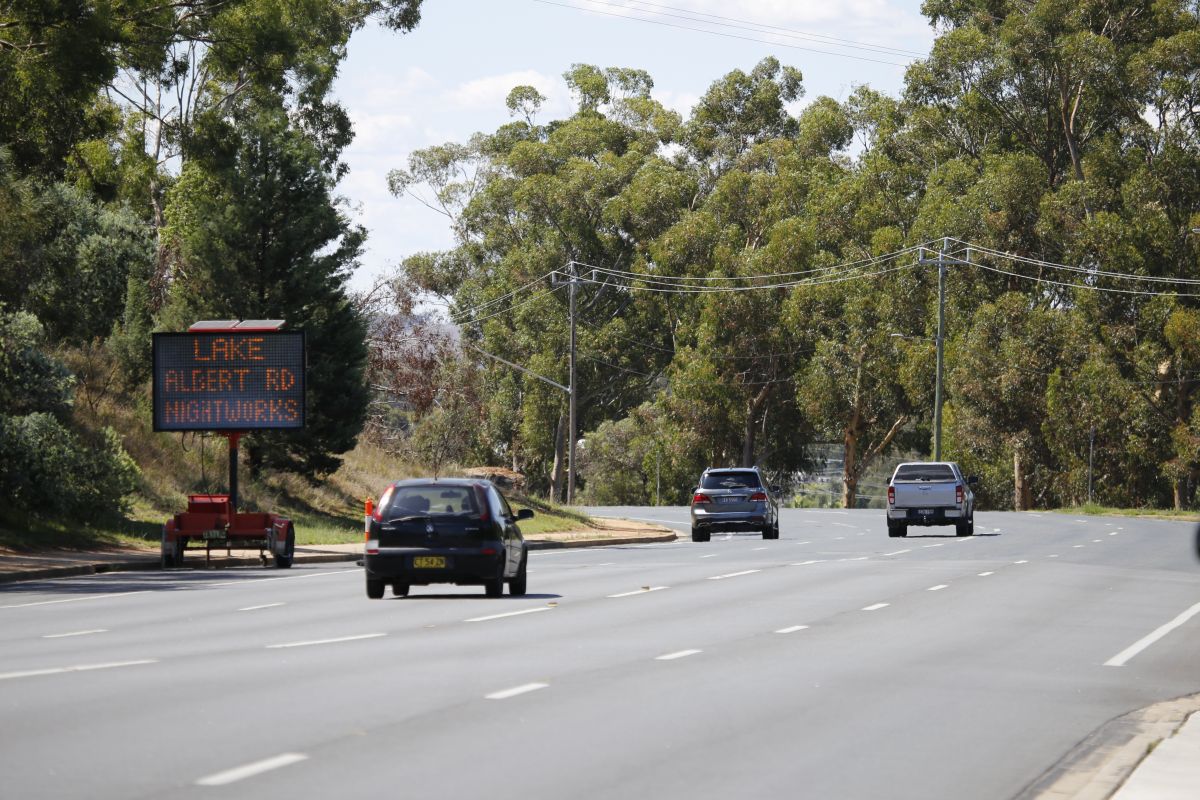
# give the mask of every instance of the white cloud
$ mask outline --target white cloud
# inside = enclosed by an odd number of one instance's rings
[[[524,70],[474,79],[460,85],[447,94],[447,101],[457,109],[493,113],[499,110],[505,110],[505,100],[512,89],[520,85],[531,85],[547,98],[558,99],[565,95],[562,78],[551,77],[535,70]]]

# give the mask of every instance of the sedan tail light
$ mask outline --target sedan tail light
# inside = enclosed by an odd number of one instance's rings
[[[964,500],[964,487],[960,484],[956,486],[956,502],[958,505],[962,505]]]
[[[712,499],[707,494],[696,492],[692,499],[692,503],[695,504],[712,503]]]
[[[765,501],[768,499],[766,493],[761,491],[755,493],[749,497],[749,501]]]
[[[895,505],[895,491],[894,487],[889,486],[887,494],[888,494],[888,501],[889,505]]]

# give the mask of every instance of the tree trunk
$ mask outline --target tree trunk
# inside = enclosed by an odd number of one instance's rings
[[[1014,449],[1013,458],[1014,480],[1014,510],[1019,511],[1030,510],[1031,489],[1023,472],[1019,450]]]
[[[566,443],[565,439],[567,422],[566,416],[560,412],[556,428],[555,445],[555,452],[551,478],[550,499],[554,502],[560,502],[565,485],[564,481],[565,449]]]
[[[1173,507],[1175,511],[1183,511],[1183,487],[1184,479],[1178,478],[1173,481]]]
[[[855,507],[858,480],[857,463],[857,452],[858,438],[856,432],[847,429],[844,440],[843,492],[842,497],[843,508],[851,509]]]
[[[754,461],[756,438],[756,427],[753,416],[748,413],[745,424],[743,443],[743,448],[741,466],[748,468],[754,466]]]

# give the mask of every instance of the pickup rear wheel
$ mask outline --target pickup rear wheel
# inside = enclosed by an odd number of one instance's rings
[[[907,523],[897,523],[889,530],[889,534],[896,537],[907,537]]]

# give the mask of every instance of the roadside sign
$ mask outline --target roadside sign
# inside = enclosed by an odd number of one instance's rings
[[[305,341],[304,332],[244,329],[153,334],[153,427],[155,431],[247,431],[263,429],[299,429],[305,425]]]

